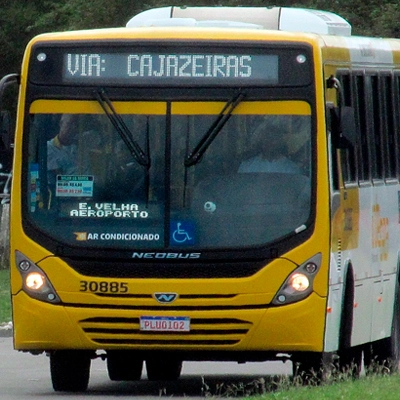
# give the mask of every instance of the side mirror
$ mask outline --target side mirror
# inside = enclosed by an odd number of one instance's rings
[[[344,106],[340,110],[336,107],[329,108],[330,118],[330,128],[333,142],[336,148],[340,149],[344,149],[354,147],[356,143],[357,134],[356,133],[356,125],[354,112],[354,108]]]
[[[327,87],[336,89],[338,96],[338,104],[336,108],[333,104],[328,104],[327,107],[328,116],[330,121],[330,127],[333,143],[336,148],[343,149],[355,147],[357,135],[357,129],[355,119],[354,107],[343,106],[343,91],[339,80],[332,76],[327,80]]]
[[[14,136],[13,127],[11,116],[9,111],[1,111],[0,114],[0,137],[3,144],[5,150],[7,151],[11,151],[13,146],[13,140]]]
[[[21,77],[17,74],[10,74],[3,77],[0,81],[0,160],[3,166],[6,171],[11,171],[13,145],[14,141],[14,120],[13,116],[16,112],[16,98],[17,94],[7,89],[14,86],[13,90],[18,87]]]

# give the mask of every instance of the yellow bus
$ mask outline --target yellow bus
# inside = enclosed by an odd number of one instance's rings
[[[20,75],[8,75],[0,83],[0,90],[14,82],[19,84],[19,100],[15,134],[10,228],[12,305],[15,350],[49,355],[52,384],[56,391],[83,391],[88,387],[91,359],[104,357],[111,380],[140,380],[144,363],[149,380],[178,380],[184,361],[237,361],[291,360],[295,374],[318,373],[332,363],[340,370],[352,365],[354,376],[360,372],[363,357],[366,366],[374,362],[395,370],[399,360],[399,310],[398,305],[400,230],[399,142],[400,40],[352,37],[350,24],[330,12],[286,8],[216,7],[163,7],[142,12],[120,28],[45,34],[32,39],[25,52]]]

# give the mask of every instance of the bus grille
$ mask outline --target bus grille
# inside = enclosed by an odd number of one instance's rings
[[[239,343],[245,336],[252,326],[252,322],[237,319],[221,318],[205,319],[195,318],[191,319],[191,330],[188,332],[169,332],[140,331],[140,325],[139,318],[98,317],[96,318],[88,318],[79,322],[82,329],[91,341],[99,344],[108,345],[168,345],[172,346],[177,345],[218,346],[231,346]]]
[[[63,258],[74,270],[81,274],[86,276],[110,278],[125,278],[148,279],[156,278],[159,279],[192,279],[203,278],[207,279],[218,278],[236,278],[252,276],[266,266],[269,261],[264,258],[252,261],[236,260],[222,260],[203,262],[193,260],[189,263],[181,260],[162,260],[162,262],[146,261],[141,260],[141,262],[109,260],[106,262],[99,262],[98,259],[91,260],[68,258]]]

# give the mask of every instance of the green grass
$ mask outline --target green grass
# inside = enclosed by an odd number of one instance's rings
[[[269,377],[256,379],[252,382],[231,384],[227,384],[224,382],[212,387],[208,385],[203,377],[203,389],[204,397],[212,398],[237,398],[253,400],[361,400],[391,400],[400,399],[400,374],[398,373],[392,375],[372,373],[357,379],[353,379],[349,377],[343,376],[336,381],[330,381],[330,383],[324,383],[318,386],[305,386],[298,383],[294,384],[292,380],[289,376],[275,377],[274,381],[269,381]]]
[[[250,398],[253,400],[337,400],[341,399],[348,400],[367,400],[371,399],[376,400],[391,400],[400,399],[400,374],[392,375],[378,375],[364,376],[357,380],[350,379],[336,383],[312,387],[303,387],[293,386],[283,390],[278,389],[277,391],[260,396]]]
[[[0,323],[7,322],[11,321],[11,313],[10,292],[10,288],[9,269],[0,269]]]

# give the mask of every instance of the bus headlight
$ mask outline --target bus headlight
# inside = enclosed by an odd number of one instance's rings
[[[320,267],[322,258],[321,253],[318,253],[310,259],[305,262],[293,271],[287,278],[273,299],[272,304],[277,305],[284,305],[299,301],[309,296],[313,289],[313,281]]]
[[[44,276],[37,272],[32,272],[27,275],[25,279],[25,284],[28,289],[33,290],[39,290],[45,285],[45,281],[46,279]]]
[[[22,277],[23,285],[23,291],[31,297],[38,300],[48,302],[55,304],[62,302],[45,273],[34,263],[20,252],[16,250],[16,262],[17,268]]]
[[[296,273],[290,277],[288,283],[291,288],[295,291],[302,292],[308,289],[310,285],[310,283],[309,278],[305,275],[301,273]]]

